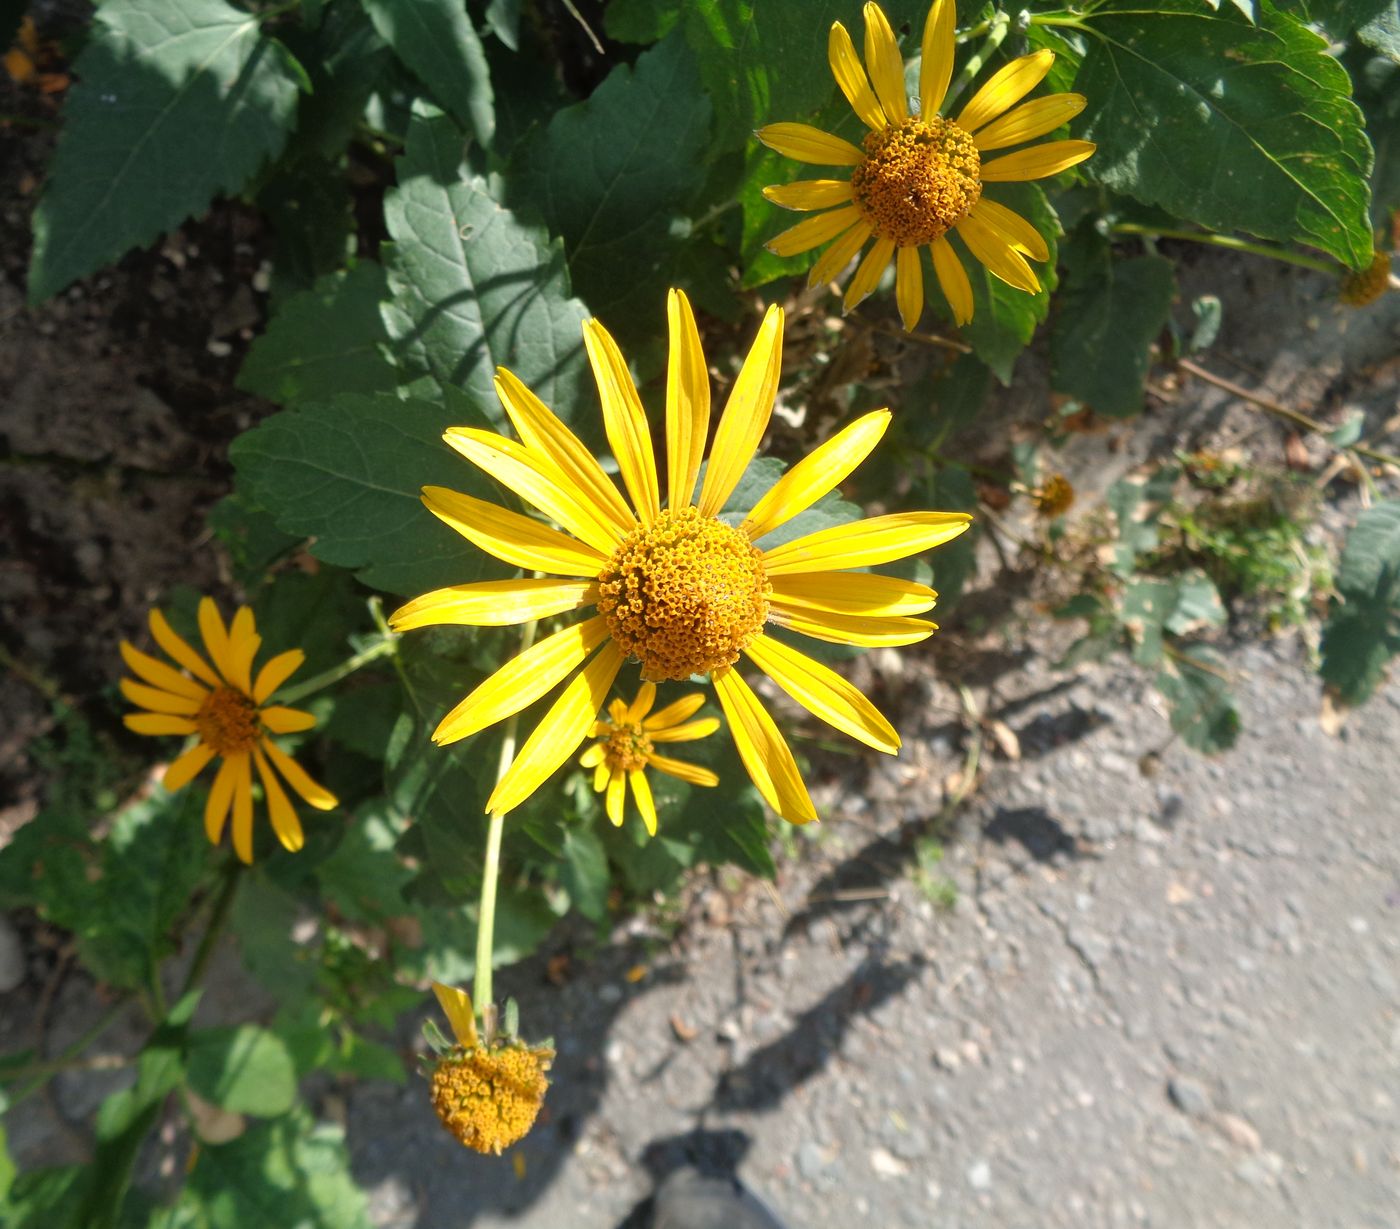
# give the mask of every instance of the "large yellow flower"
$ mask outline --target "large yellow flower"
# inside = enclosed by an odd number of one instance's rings
[[[309,730],[316,718],[306,711],[265,703],[306,659],[299,648],[269,658],[253,679],[252,666],[261,643],[251,609],[241,606],[227,628],[212,598],[203,597],[198,608],[198,623],[208,660],[177,634],[157,608],[149,611],[149,627],[157,644],[186,674],[122,641],[119,649],[126,664],[143,682],[121,679],[122,694],[145,711],[124,716],[126,727],[145,735],[196,735],[197,741],[170,765],[163,776],[166,789],[173,792],[190,783],[216,755],[223,759],[208,795],[204,813],[206,833],[211,843],[218,844],[231,807],[233,815],[232,838],[236,854],[244,863],[252,862],[253,766],[260,776],[274,831],[282,845],[293,853],[303,847],[304,835],[296,813],[273,768],[308,804],[323,811],[336,807],[337,801],[268,736]]]
[[[587,749],[579,761],[582,767],[594,770],[594,790],[605,793],[606,812],[615,827],[623,823],[628,783],[649,834],[654,836],[657,830],[657,812],[645,771],[647,766],[697,786],[716,787],[720,778],[711,770],[657,753],[654,744],[690,741],[706,737],[719,728],[719,719],[711,717],[690,720],[704,703],[705,695],[695,692],[652,714],[657,692],[654,683],[644,682],[631,706],[616,698],[609,704],[609,720],[596,722],[590,736],[599,740]]]
[[[911,115],[905,92],[903,60],[888,21],[878,4],[865,3],[865,67],[841,23],[832,24],[828,56],[838,85],[868,130],[861,147],[802,123],[775,123],[756,134],[770,148],[806,164],[853,167],[850,180],[818,179],[765,188],[766,198],[794,211],[826,210],[778,235],[766,246],[778,256],[791,256],[833,241],[811,270],[809,285],[832,280],[874,238],[845,291],[844,306],[847,312],[873,291],[892,258],[896,263],[896,298],[906,330],[913,330],[923,310],[924,286],[920,247],[928,246],[938,281],[959,326],[973,319],[974,303],[969,278],[947,234],[954,230],[973,257],[1001,280],[1031,294],[1041,286],[1026,257],[1043,262],[1050,255],[1045,240],[1025,218],[982,194],[984,184],[1036,180],[1056,174],[1090,157],[1096,145],[1082,140],[1056,140],[984,161],[984,154],[1042,137],[1079,113],[1086,103],[1082,95],[1065,93],[1041,97],[1010,109],[1046,77],[1055,55],[1047,49],[1016,59],[995,73],[952,120],[940,115],[953,69],[955,0],[934,0],[923,31],[918,114]]]
[[[636,658],[646,681],[679,680],[709,673],[745,766],[762,795],[784,818],[803,823],[817,817],[787,742],[735,666],[742,654],[815,715],[873,747],[893,754],[900,744],[894,730],[862,694],[832,670],[764,633],[769,622],[818,639],[865,646],[905,645],[927,638],[936,625],[912,616],[934,606],[933,589],[896,578],[846,572],[924,551],[961,534],[971,519],[964,513],[904,512],[838,525],[765,550],[755,544],[832,490],[867,456],[889,424],[888,410],[866,414],[793,466],[734,527],[719,517],[759,445],[769,422],[779,379],[784,313],[770,307],[721,416],[698,499],[694,498],[710,423],[710,389],[696,325],[685,294],[672,290],[668,300],[670,346],[666,401],[666,484],[660,483],[647,419],[622,353],[598,320],[584,322],[584,342],[600,394],[606,430],[631,506],[586,447],[509,370],[498,370],[495,389],[521,441],[477,429],[449,428],[447,443],[566,531],[446,488],[424,488],[426,507],[474,544],[512,565],[554,578],[479,582],[434,591],[409,602],[390,618],[397,631],[436,624],[505,625],[591,607],[593,615],[548,636],[501,667],[444,718],[432,737],[441,744],[467,737],[524,708],[573,675],[494,790],[487,809],[503,813],[517,806],[569,757],[590,731],[625,660]]]

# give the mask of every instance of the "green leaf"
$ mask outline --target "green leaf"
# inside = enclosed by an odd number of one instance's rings
[[[0,1219],[7,1229],[52,1229],[70,1224],[73,1216],[81,1204],[93,1175],[89,1164],[36,1169],[20,1174],[0,1201]]]
[[[563,860],[560,868],[562,880],[574,904],[584,916],[592,921],[601,923],[607,919],[610,878],[606,853],[596,834],[588,827],[572,825],[564,829]]]
[[[485,556],[426,510],[418,497],[423,485],[443,485],[489,499],[492,493],[474,467],[463,462],[440,440],[444,429],[468,419],[464,406],[449,411],[436,404],[381,394],[370,396],[343,394],[330,401],[275,415],[236,439],[230,449],[242,489],[286,531],[314,537],[311,552],[328,563],[355,569],[365,585],[407,595],[478,578],[485,565]]]
[[[1187,572],[1171,578],[1133,577],[1125,587],[1122,599],[1120,617],[1134,644],[1133,657],[1140,665],[1157,666],[1164,655],[1164,635],[1182,636],[1207,627],[1224,625],[1226,614],[1214,583],[1203,572]]]
[[[1342,601],[1335,602],[1323,631],[1321,677],[1335,689],[1342,701],[1356,706],[1369,698],[1383,677],[1390,659],[1400,652],[1400,501],[1385,501],[1363,511],[1347,537],[1336,579]]]
[[[551,243],[543,228],[523,225],[489,193],[485,180],[467,175],[462,133],[448,116],[420,104],[410,125],[405,155],[397,162],[398,186],[385,197],[385,221],[395,244],[390,254],[390,282],[396,298],[385,314],[402,364],[414,375],[429,375],[439,386],[459,386],[478,409],[498,424],[504,421],[491,384],[496,366],[507,366],[566,422],[578,412],[584,363],[581,326],[589,312],[571,294],[561,243]]]
[[[1158,521],[1163,505],[1169,500],[1180,471],[1175,467],[1162,467],[1144,479],[1123,479],[1110,487],[1105,499],[1117,519],[1118,536],[1111,568],[1118,576],[1126,578],[1132,575],[1138,556],[1156,548],[1159,540]]]
[[[304,72],[282,45],[261,33],[257,16],[218,0],[111,0],[99,8],[88,45],[73,67],[78,83],[71,90],[46,189],[34,217],[34,243],[29,286],[30,302],[39,302],[134,247],[145,245],[207,206],[217,193],[239,191],[264,162],[279,153],[291,128]]]
[[[340,270],[352,250],[355,224],[350,186],[340,161],[314,155],[296,159],[283,158],[260,190],[255,201],[270,219],[277,241],[271,287],[272,303],[278,303],[288,295],[310,289],[317,278]]]
[[[563,237],[574,287],[596,315],[627,341],[664,335],[665,288],[673,282],[671,258],[679,246],[673,220],[687,213],[704,180],[703,166],[709,143],[710,104],[703,91],[695,58],[678,33],[641,55],[634,66],[618,65],[587,101],[557,112],[542,135],[525,147],[516,179],[522,199],[538,206],[550,231]]]
[[[392,47],[399,58],[424,82],[460,122],[469,126],[479,144],[490,146],[495,130],[494,102],[485,53],[462,0],[415,0],[411,4],[396,0],[361,0],[380,36]]]
[[[296,1071],[290,1054],[281,1037],[251,1024],[237,1027],[201,1030],[190,1035],[187,1077],[190,1087],[203,1098],[230,1111],[268,1117],[284,1114],[292,1108],[296,1097]]]
[[[325,19],[310,30],[289,31],[286,37],[290,49],[307,68],[312,90],[302,96],[298,110],[296,132],[289,145],[296,151],[332,159],[343,153],[364,113],[367,102],[393,62],[392,55],[360,5],[352,0],[342,0],[331,5]]]
[[[1400,500],[1382,501],[1361,512],[1349,533],[1343,550],[1337,576],[1337,586],[1344,596],[1384,598],[1395,591],[1400,572]]]
[[[253,343],[238,375],[237,387],[286,406],[326,400],[342,393],[391,392],[399,377],[388,356],[389,337],[381,317],[380,304],[389,294],[383,267],[368,260],[320,279],[313,288],[289,298],[271,319],[264,334]]]
[[[1089,224],[1081,228],[1064,250],[1067,272],[1051,339],[1053,386],[1057,391],[1076,398],[1103,416],[1122,417],[1141,412],[1150,348],[1166,324],[1175,288],[1173,265],[1156,254],[1116,261],[1107,242]]]
[[[1097,152],[1084,166],[1089,175],[1110,187],[1218,231],[1242,230],[1271,240],[1310,243],[1356,269],[1369,263],[1372,248],[1367,209],[1371,152],[1345,71],[1327,54],[1327,42],[1290,17],[1266,6],[1256,27],[1230,7],[1215,11],[1203,0],[1157,0],[1147,11],[1135,0],[1110,0],[1083,17],[1091,44],[1074,87],[1090,100],[1075,134],[1098,142]]]
[[[1169,705],[1171,726],[1187,745],[1206,754],[1215,754],[1233,747],[1240,729],[1240,716],[1225,673],[1225,664],[1218,654],[1205,646],[1193,645],[1175,655],[1157,677],[1156,683]]]

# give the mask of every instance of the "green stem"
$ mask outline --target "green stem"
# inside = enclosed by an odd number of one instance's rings
[[[203,935],[188,972],[181,991],[181,998],[197,985],[204,973],[227,918],[239,884],[242,878],[243,863],[232,857],[225,866],[223,882]]]
[[[1306,268],[1335,275],[1342,271],[1337,264],[1322,258],[1308,256],[1297,252],[1242,240],[1235,237],[1207,232],[1155,227],[1131,223],[1119,223],[1113,227],[1112,233],[1184,240],[1265,257]]]
[[[969,57],[946,92],[943,110],[947,110],[960,94],[978,74],[1006,37],[1011,28],[1011,17],[1005,12],[998,12],[989,20],[986,36],[980,47]]]
[[[367,665],[396,652],[398,636],[389,627],[382,614],[378,597],[370,599],[369,607],[382,638],[339,664],[293,687],[283,689],[277,697],[280,703],[292,703],[336,683]]]
[[[128,1004],[128,999],[122,998],[110,1006],[89,1029],[52,1059],[41,1060],[14,1071],[6,1076],[6,1080],[15,1080],[32,1075],[38,1077],[21,1090],[9,1096],[7,1103],[8,1108],[12,1108],[42,1086],[49,1075],[81,1065],[80,1055],[106,1031]]]

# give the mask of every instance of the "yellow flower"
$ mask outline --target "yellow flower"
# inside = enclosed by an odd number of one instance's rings
[[[953,69],[955,0],[934,0],[923,31],[918,114],[911,115],[905,93],[903,60],[888,21],[878,4],[865,4],[865,67],[840,22],[831,27],[828,54],[835,79],[868,131],[861,147],[800,122],[768,124],[755,135],[772,150],[807,164],[853,167],[850,180],[818,179],[765,188],[765,196],[778,205],[799,211],[826,210],[778,235],[766,246],[778,256],[793,256],[834,240],[810,272],[809,285],[830,281],[875,237],[846,289],[843,308],[848,311],[873,291],[892,258],[896,263],[896,298],[906,330],[913,330],[922,312],[925,289],[919,248],[928,246],[939,283],[959,326],[972,320],[974,304],[969,278],[947,234],[954,229],[973,257],[998,278],[1029,294],[1041,286],[1026,257],[1043,262],[1050,255],[1045,240],[1025,218],[983,195],[984,184],[1035,180],[1054,175],[1090,157],[1096,145],[1082,140],[1057,140],[983,161],[983,155],[1043,136],[1078,114],[1086,104],[1082,95],[1066,93],[1041,97],[1010,109],[1046,77],[1055,57],[1047,49],[1016,59],[995,73],[952,120],[940,115]]]
[[[589,736],[601,740],[588,748],[580,759],[581,767],[594,769],[594,791],[606,793],[605,805],[611,822],[617,827],[623,823],[626,789],[629,782],[649,835],[656,835],[657,813],[644,769],[648,766],[695,785],[711,787],[718,785],[718,776],[708,769],[656,753],[653,744],[697,740],[716,731],[720,723],[716,717],[689,720],[704,703],[704,694],[694,693],[649,716],[658,693],[654,683],[644,682],[630,707],[617,698],[609,706],[610,721],[595,723]]]
[[[550,1046],[527,1046],[517,1038],[492,1039],[489,1045],[482,1045],[477,1033],[471,999],[464,991],[433,981],[433,989],[453,1029],[458,1044],[436,1060],[431,1075],[431,1100],[438,1117],[461,1143],[477,1152],[498,1154],[524,1137],[533,1126],[548,1088],[547,1073],[556,1054]]]
[[[469,428],[451,428],[444,435],[452,447],[568,532],[443,487],[424,488],[426,507],[474,544],[509,563],[555,577],[481,582],[434,591],[405,604],[390,619],[397,631],[437,624],[504,625],[592,607],[593,615],[545,638],[498,669],[440,722],[433,740],[446,744],[480,731],[530,704],[573,675],[488,799],[488,811],[505,812],[519,805],[569,757],[590,732],[625,659],[637,658],[644,680],[678,680],[709,672],[744,764],[762,795],[784,818],[801,823],[817,817],[792,755],[774,722],[734,666],[743,654],[815,715],[872,746],[892,754],[900,744],[894,730],[859,691],[829,668],[763,633],[768,622],[823,640],[869,646],[910,644],[928,637],[936,625],[910,616],[931,609],[937,596],[929,587],[894,578],[846,572],[927,550],[962,533],[971,519],[964,513],[904,512],[838,525],[765,550],[755,544],[835,488],[868,455],[890,422],[888,410],[866,414],[793,466],[735,527],[719,518],[768,427],[779,378],[784,313],[772,306],[735,382],[716,432],[698,499],[693,499],[710,424],[710,389],[698,333],[686,296],[673,289],[668,298],[670,342],[666,404],[666,507],[646,417],[628,369],[614,340],[596,319],[584,323],[585,346],[598,384],[606,429],[631,506],[586,447],[510,371],[498,370],[495,389],[522,442]]]
[[[125,715],[124,724],[134,732],[150,735],[195,735],[198,741],[171,764],[164,776],[165,787],[173,793],[193,780],[216,755],[222,758],[205,805],[205,829],[211,843],[218,844],[231,807],[233,815],[232,838],[236,854],[245,864],[252,861],[252,770],[256,764],[275,833],[284,847],[295,852],[305,843],[301,825],[274,768],[308,804],[323,811],[337,806],[337,798],[316,782],[267,735],[308,731],[316,722],[309,712],[265,703],[304,661],[304,654],[295,648],[272,657],[252,678],[252,665],[261,643],[250,608],[240,607],[227,628],[211,598],[203,597],[198,608],[198,622],[208,660],[177,634],[157,608],[150,611],[149,626],[156,643],[186,674],[122,641],[120,650],[126,666],[144,682],[123,678],[119,684],[125,697],[145,711]]]

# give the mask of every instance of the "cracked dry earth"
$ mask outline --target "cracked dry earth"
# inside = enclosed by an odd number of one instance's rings
[[[915,871],[915,848],[939,802],[938,780],[956,764],[952,695],[931,686],[900,763],[873,766],[861,792],[827,795],[817,857],[788,862],[772,895],[752,884],[700,893],[697,923],[668,945],[641,934],[598,955],[563,989],[546,986],[534,961],[504,973],[531,1029],[555,1031],[561,1055],[548,1118],[521,1147],[526,1169],[463,1155],[429,1115],[421,1088],[356,1090],[347,1114],[356,1169],[382,1226],[642,1226],[653,1181],[688,1157],[713,1170],[732,1170],[793,1228],[851,1223],[922,1226],[1152,1226],[1392,1229],[1400,1223],[1400,693],[1394,683],[1332,738],[1318,728],[1319,690],[1298,640],[1285,639],[1231,653],[1245,729],[1235,750],[1212,761],[1172,744],[1148,777],[1137,762],[1169,736],[1159,700],[1140,671],[1113,663],[1066,676],[1035,657],[1007,680],[996,711],[1020,736],[1024,760],[998,767],[956,820],[942,867],[959,891],[952,910],[936,907]],[[634,985],[625,974],[639,960],[649,971]]]

